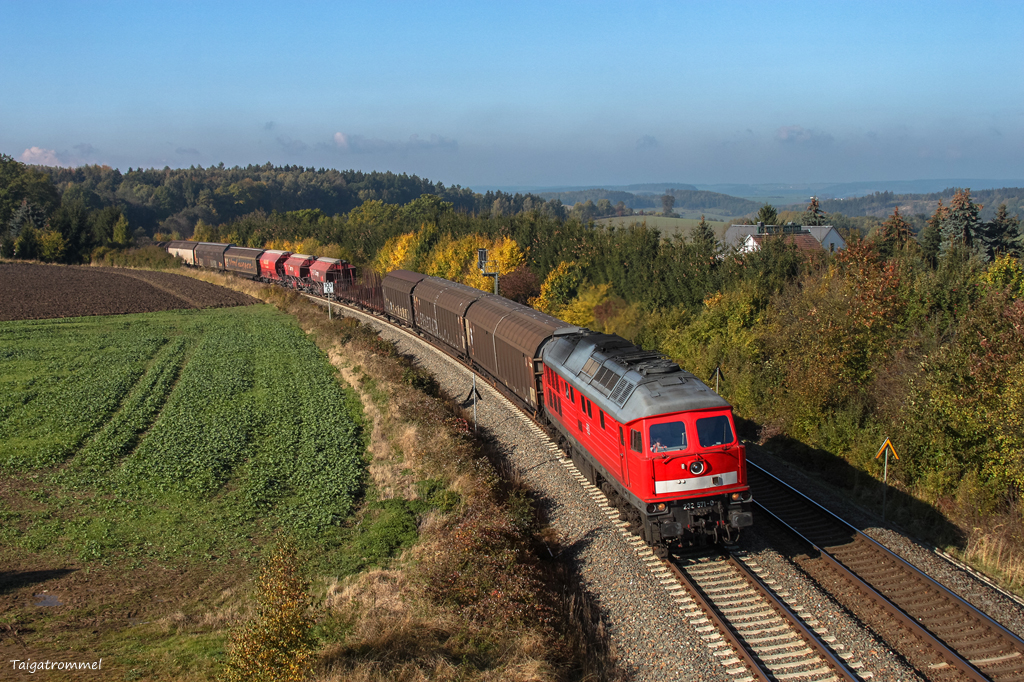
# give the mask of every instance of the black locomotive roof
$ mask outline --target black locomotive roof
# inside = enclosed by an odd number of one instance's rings
[[[697,378],[660,353],[642,350],[621,337],[583,330],[579,333],[555,336],[543,347],[543,360],[581,390],[588,389],[585,394],[621,424],[652,415],[708,408],[728,408],[730,404]]]

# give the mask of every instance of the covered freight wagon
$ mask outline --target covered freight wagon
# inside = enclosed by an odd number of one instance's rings
[[[195,265],[211,269],[224,270],[225,266],[224,255],[227,249],[233,245],[229,244],[200,242],[195,249]]]
[[[459,357],[467,357],[465,326],[463,319],[467,308],[476,301],[491,295],[478,289],[436,277],[428,276],[416,285],[412,294],[413,307],[417,328],[446,345]]]
[[[195,256],[195,248],[200,243],[193,241],[174,240],[170,242],[166,248],[170,255],[181,258],[186,265],[196,265]]]
[[[465,318],[468,351],[472,360],[504,385],[531,409],[538,409],[538,378],[542,371],[540,358],[541,348],[553,335],[579,332],[579,328],[523,305],[492,295],[474,302],[466,311]]]
[[[224,269],[230,271],[248,275],[254,277],[259,276],[259,259],[264,250],[243,247],[231,246],[224,252]]]
[[[424,279],[425,275],[405,270],[394,270],[384,277],[382,284],[385,312],[399,319],[408,324],[413,324],[414,316],[412,301],[412,292],[415,286]]]

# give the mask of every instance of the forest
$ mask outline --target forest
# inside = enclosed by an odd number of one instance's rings
[[[23,166],[7,157],[0,160],[0,252],[5,256],[69,262],[105,261],[147,241],[183,237],[339,257],[383,271],[402,267],[487,288],[493,285],[475,270],[476,248],[488,248],[499,263],[501,293],[574,323],[627,337],[642,346],[660,350],[706,381],[720,370],[721,391],[746,421],[746,436],[849,489],[867,506],[880,506],[878,445],[888,436],[901,454],[888,479],[900,495],[890,498],[890,517],[926,536],[936,532],[935,518],[953,522],[958,531],[932,540],[959,547],[963,555],[1024,585],[1024,505],[1024,240],[1015,189],[972,193],[964,187],[919,200],[928,212],[906,214],[906,197],[878,194],[838,205],[864,208],[887,203],[884,219],[833,213],[835,203],[814,201],[804,210],[777,211],[766,204],[749,219],[838,226],[849,246],[836,254],[799,252],[781,237],[748,254],[723,247],[705,222],[686,236],[664,237],[641,221],[625,228],[595,226],[582,212],[533,195],[478,194],[409,176],[267,167],[131,171],[123,174],[107,168],[43,169]],[[597,199],[607,211],[611,199]]]

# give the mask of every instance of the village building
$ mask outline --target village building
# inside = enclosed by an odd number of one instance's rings
[[[803,226],[790,223],[783,225],[767,225],[759,223],[755,225],[731,225],[723,235],[722,243],[725,248],[735,247],[742,253],[759,250],[765,239],[774,236],[780,235],[788,242],[795,244],[800,251],[818,252],[822,251],[835,252],[846,248],[846,242],[832,225],[818,226]]]

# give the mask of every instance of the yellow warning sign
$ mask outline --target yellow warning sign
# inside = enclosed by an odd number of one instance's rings
[[[881,455],[885,453],[887,447],[890,449],[894,457],[898,460],[899,458],[897,453],[889,438],[887,437],[881,446],[876,455],[875,459],[878,459]]]

